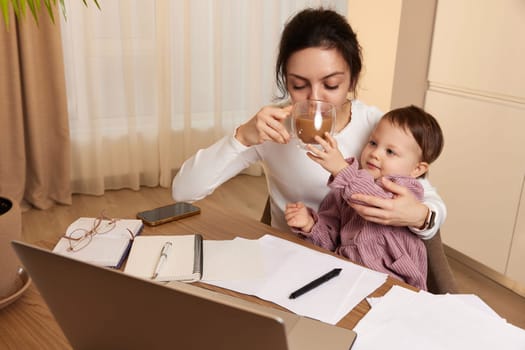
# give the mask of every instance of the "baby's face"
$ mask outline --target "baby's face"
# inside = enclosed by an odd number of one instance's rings
[[[416,169],[421,160],[422,152],[419,146],[410,131],[404,129],[398,126],[394,125],[389,121],[382,118],[371,134],[368,142],[361,154],[360,163],[362,169],[366,169],[376,179],[382,176],[393,175],[416,177],[420,175]]]

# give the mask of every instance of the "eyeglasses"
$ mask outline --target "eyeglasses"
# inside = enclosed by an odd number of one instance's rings
[[[106,217],[103,213],[93,220],[93,223],[91,229],[78,228],[62,237],[67,240],[69,244],[67,251],[74,252],[78,251],[88,246],[91,242],[94,236],[101,234],[105,234],[111,232],[116,226],[118,219]],[[127,230],[133,240],[134,236],[131,230],[127,229]]]

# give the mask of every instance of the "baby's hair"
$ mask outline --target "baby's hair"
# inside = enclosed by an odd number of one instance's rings
[[[392,110],[382,117],[390,121],[393,125],[401,127],[411,133],[418,144],[422,151],[422,159],[420,160],[430,164],[438,158],[442,151],[444,144],[443,134],[438,122],[433,116],[417,106],[412,105]]]

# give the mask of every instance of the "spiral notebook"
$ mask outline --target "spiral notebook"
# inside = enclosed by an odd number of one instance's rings
[[[144,236],[136,237],[132,245],[131,250],[124,271],[124,273],[137,277],[155,280],[156,281],[172,281],[193,282],[201,279],[203,270],[203,240],[201,234],[192,234],[190,235],[172,235]],[[156,277],[153,277],[159,263],[163,248],[166,243],[171,243],[171,248]]]

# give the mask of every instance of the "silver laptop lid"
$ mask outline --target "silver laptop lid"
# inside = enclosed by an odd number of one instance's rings
[[[186,349],[255,349],[288,350],[284,325],[279,317],[225,303],[199,293],[200,287],[189,286],[179,289],[132,277],[120,272],[74,260],[25,243],[14,241],[12,245],[74,349],[147,349],[167,348]]]

